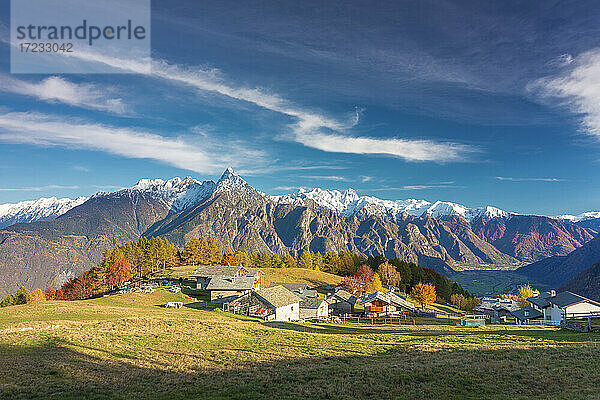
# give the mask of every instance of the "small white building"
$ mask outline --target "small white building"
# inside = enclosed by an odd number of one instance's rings
[[[600,316],[600,303],[577,294],[568,291],[557,293],[553,290],[527,299],[532,305],[513,312],[518,324],[525,323],[532,320],[536,320],[540,323],[560,324],[565,322],[570,318],[583,318],[591,316],[595,317]]]
[[[282,286],[275,286],[248,293],[248,315],[264,318],[267,321],[296,321],[300,320],[300,304],[301,298],[289,290]]]

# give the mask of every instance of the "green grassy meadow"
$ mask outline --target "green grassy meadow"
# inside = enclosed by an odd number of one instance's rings
[[[197,309],[185,295],[159,290],[152,294],[131,293],[83,301],[39,303],[2,308],[0,314],[0,399],[154,398],[165,399],[203,398],[214,399],[237,398],[251,399],[268,398],[428,398],[451,399],[460,398],[519,399],[542,398],[583,399],[600,397],[600,336],[540,327],[492,326],[481,328],[462,328],[447,324],[444,319],[417,319],[415,326],[403,325],[267,323],[221,312]],[[178,310],[157,307],[174,299],[186,302],[186,306]]]

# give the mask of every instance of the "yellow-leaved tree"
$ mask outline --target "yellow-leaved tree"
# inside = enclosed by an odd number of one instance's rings
[[[527,306],[530,303],[527,299],[534,296],[534,291],[531,287],[530,285],[523,285],[518,288],[517,300],[520,306],[523,307]]]
[[[415,300],[422,305],[423,308],[430,304],[434,303],[436,299],[436,293],[435,286],[428,284],[419,283],[414,286],[411,292],[411,297]]]
[[[373,278],[372,285],[372,290],[375,291],[382,291],[383,289],[383,287],[381,279],[379,275],[380,274],[375,273]]]
[[[34,290],[30,293],[30,297],[28,301],[30,303],[45,301],[46,299],[44,294],[40,288]]]

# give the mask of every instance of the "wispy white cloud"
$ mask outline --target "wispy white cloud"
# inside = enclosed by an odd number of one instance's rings
[[[72,168],[73,170],[81,172],[84,172],[87,173],[92,171],[87,167],[82,165],[73,165]]]
[[[350,181],[350,179],[342,176],[330,175],[310,175],[308,176],[302,176],[298,177],[301,178],[313,180],[321,180],[340,181]]]
[[[198,144],[190,138],[178,137],[167,137],[130,128],[121,128],[85,122],[77,120],[67,120],[63,118],[44,114],[15,112],[0,115],[0,141],[11,143],[27,144],[41,146],[56,146],[79,149],[97,150],[130,158],[151,159],[184,169],[202,173],[215,173],[227,166],[242,166],[246,163],[257,164],[262,156],[262,152],[239,148],[236,143],[217,144],[204,140]]]
[[[600,49],[595,49],[584,53],[574,58],[569,55],[563,55],[558,59],[563,68],[559,75],[542,78],[528,85],[529,90],[544,98],[555,98],[561,100],[561,105],[566,106],[573,112],[582,116],[581,124],[584,131],[600,139]]]
[[[186,67],[170,64],[162,60],[152,61],[151,73],[148,69],[146,60],[120,59],[105,56],[100,54],[87,52],[76,52],[68,55],[88,61],[101,63],[128,72],[138,73],[200,90],[213,92],[234,99],[247,102],[263,108],[293,118],[294,122],[290,124],[291,132],[283,137],[316,149],[327,152],[393,156],[409,161],[457,162],[466,161],[480,150],[476,147],[458,143],[427,140],[417,140],[401,138],[382,139],[370,137],[353,137],[347,133],[360,120],[358,111],[348,117],[346,121],[339,121],[312,110],[303,109],[274,94],[258,88],[237,87],[226,82],[218,70]]]
[[[302,189],[306,189],[306,187],[298,186],[276,186],[278,187],[274,187],[273,190],[278,191],[292,191]]]
[[[360,178],[361,182],[365,183],[373,180],[373,177],[369,176],[361,176]]]
[[[501,181],[522,182],[562,182],[566,180],[564,179],[559,178],[541,177],[532,177],[526,178],[528,177],[507,177],[497,176],[496,179]]]
[[[9,92],[33,97],[46,102],[58,102],[73,106],[96,110],[112,112],[118,114],[123,114],[127,111],[122,99],[111,96],[110,93],[115,90],[110,87],[101,87],[90,84],[77,84],[57,76],[52,76],[38,82],[31,82],[20,80],[8,75],[0,75],[0,91]]]
[[[427,140],[410,140],[397,138],[385,139],[361,137],[351,137],[338,134],[329,134],[312,131],[296,130],[296,140],[306,146],[329,152],[361,154],[373,154],[394,156],[409,161],[423,161],[446,162],[467,161],[470,157],[479,152],[475,147],[456,143],[446,143]]]
[[[396,187],[384,187],[380,188],[368,189],[368,191],[380,192],[381,191],[403,191],[426,190],[432,189],[449,188],[461,188],[462,186],[449,185],[443,184],[425,184],[423,185],[408,185]]]
[[[28,187],[23,187],[17,188],[13,187],[9,188],[0,188],[0,192],[34,192],[50,190],[59,190],[63,189],[67,190],[80,189],[80,186],[72,185],[44,185],[46,186]]]

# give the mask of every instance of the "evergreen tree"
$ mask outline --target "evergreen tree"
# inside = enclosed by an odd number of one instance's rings
[[[14,295],[14,304],[17,305],[26,304],[29,302],[30,298],[30,292],[23,286],[22,285]]]
[[[11,294],[7,295],[0,304],[0,307],[5,307],[15,305],[15,300],[13,295]]]

